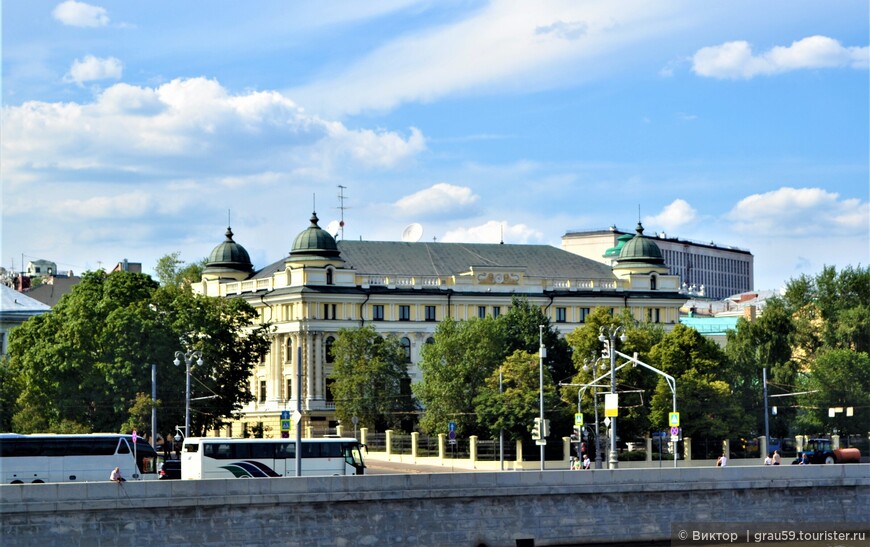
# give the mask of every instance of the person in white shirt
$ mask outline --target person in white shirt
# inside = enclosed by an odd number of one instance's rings
[[[764,463],[764,465],[772,465],[773,463],[772,458],[772,454],[770,454],[765,458]]]
[[[125,481],[120,471],[119,467],[117,467],[111,472],[110,476],[110,480],[120,483]]]
[[[725,454],[723,453],[717,460],[716,466],[720,467],[725,467],[727,463],[727,458]]]

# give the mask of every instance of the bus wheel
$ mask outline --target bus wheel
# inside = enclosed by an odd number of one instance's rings
[[[34,484],[42,484],[45,482],[42,480],[38,479],[31,482]]]
[[[19,480],[15,480],[10,483],[12,484],[23,484],[23,481]]]

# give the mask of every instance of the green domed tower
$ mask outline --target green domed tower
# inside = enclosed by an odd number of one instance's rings
[[[644,227],[638,222],[635,235],[623,245],[613,267],[614,274],[623,277],[633,274],[649,274],[656,273],[664,275],[669,273],[660,249],[656,243],[651,239],[643,236]]]
[[[310,221],[310,226],[298,234],[294,241],[290,255],[292,261],[301,261],[307,259],[334,259],[339,257],[339,251],[334,237],[325,230],[319,227],[316,212],[313,212]]]
[[[248,253],[245,248],[234,241],[232,229],[228,226],[225,235],[227,239],[214,248],[210,254],[203,272],[203,278],[208,280],[223,279],[231,279],[239,281],[246,279],[252,275],[253,267]]]

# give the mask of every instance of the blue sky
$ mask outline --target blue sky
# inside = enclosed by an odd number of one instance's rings
[[[315,207],[323,227],[340,218],[338,186],[344,186],[345,239],[399,240],[407,224],[422,224],[424,240],[558,244],[566,231],[616,227],[631,231],[640,216],[649,235],[656,233],[748,249],[756,256],[756,289],[775,289],[801,274],[870,263],[870,93],[867,2],[803,2],[583,1],[181,2],[71,1],[2,3],[2,123],[0,145],[2,188],[2,267],[19,269],[22,260],[46,259],[76,273],[130,259],[150,271],[159,257],[178,250],[186,261],[201,259],[223,240],[229,210],[234,234],[259,268],[285,255]]]

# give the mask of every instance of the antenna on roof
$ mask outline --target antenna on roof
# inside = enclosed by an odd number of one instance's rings
[[[500,224],[500,244],[504,245],[503,230],[503,224],[504,223]]]
[[[402,235],[402,242],[418,242],[422,238],[423,234],[423,227],[418,223],[412,223],[405,228]]]
[[[339,191],[339,202],[340,216],[339,227],[341,230],[341,239],[344,239],[344,224],[345,226],[344,217],[344,212],[347,208],[344,204],[345,197],[343,192],[346,187],[342,185],[338,185]]]

